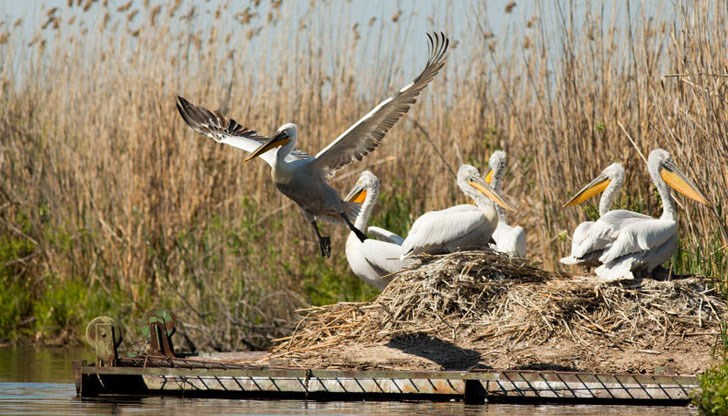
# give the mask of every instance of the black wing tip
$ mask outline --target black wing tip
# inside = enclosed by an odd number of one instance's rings
[[[201,108],[196,106],[187,100],[183,97],[178,95],[177,97],[176,104],[177,109],[180,115],[188,126],[189,126],[196,130],[200,129],[200,120],[196,119],[199,118],[195,113],[200,111]]]
[[[177,96],[176,105],[176,107],[180,115],[187,124],[190,125],[190,121],[188,115],[188,111],[190,107],[191,104],[187,100],[180,96]]]
[[[436,30],[432,32],[427,32],[426,34],[428,38],[428,48],[430,52],[428,62],[429,63],[439,62],[444,61],[446,53],[449,47],[450,42],[449,38],[444,31],[437,32]]]
[[[184,116],[184,114],[189,114],[190,110],[196,107],[196,106],[187,100],[183,97],[178,95],[177,98],[176,103],[176,107],[177,107],[179,112]]]

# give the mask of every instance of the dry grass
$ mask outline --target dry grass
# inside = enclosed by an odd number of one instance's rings
[[[627,371],[632,353],[654,354],[656,363],[673,353],[693,355],[694,362],[677,362],[670,365],[679,371],[694,371],[692,366],[710,359],[710,347],[720,332],[727,305],[707,279],[691,277],[669,281],[644,280],[619,284],[601,284],[595,277],[576,278],[554,274],[522,266],[498,254],[471,252],[439,256],[419,268],[400,272],[392,283],[373,301],[361,303],[342,303],[302,310],[293,335],[280,340],[273,350],[273,357],[291,359],[301,365],[329,366],[341,359],[339,350],[350,351],[409,343],[410,354],[425,356],[424,352],[439,344],[443,354],[470,351],[487,365],[511,368],[528,364],[525,360],[555,346],[562,351],[553,357],[540,356],[540,365],[561,365],[593,371]],[[385,366],[389,357],[382,352],[368,361],[352,360],[349,366]],[[654,364],[645,368],[652,372],[658,365]],[[594,361],[609,361],[609,367]],[[573,355],[578,359],[568,363]]]
[[[159,6],[94,2],[47,12],[32,40],[20,38],[10,22],[0,27],[0,230],[3,241],[4,286],[18,285],[30,296],[13,326],[41,339],[69,322],[48,326],[33,318],[33,303],[46,299],[48,289],[76,281],[103,298],[88,314],[114,309],[128,323],[154,304],[175,308],[200,349],[265,346],[271,337],[284,336],[292,310],[312,300],[350,297],[345,287],[322,287],[349,278],[343,252],[345,229],[332,229],[335,257],[325,262],[317,258],[315,239],[295,208],[270,185],[269,168],[262,163],[242,164],[243,154],[200,138],[186,128],[173,107],[176,93],[210,107],[218,107],[245,124],[267,133],[288,120],[299,124],[302,149],[314,153],[417,72],[422,62],[399,52],[425,49],[424,35],[407,28],[419,11],[411,10],[356,26],[356,10],[326,2],[304,11],[275,2],[240,11],[223,4],[208,16],[196,3],[180,0]],[[486,9],[468,9],[467,25],[453,25],[450,7],[441,3],[435,10],[437,29],[468,28],[451,34],[457,42],[444,73],[433,82],[409,116],[424,127],[435,144],[434,148],[409,121],[399,123],[372,157],[347,169],[337,187],[344,190],[359,170],[369,166],[382,179],[383,197],[375,222],[403,233],[418,214],[462,200],[437,151],[454,167],[463,160],[483,167],[491,150],[502,147],[511,157],[504,190],[519,209],[510,219],[528,230],[529,259],[551,270],[569,246],[568,233],[585,215],[577,209],[561,210],[561,203],[609,163],[620,160],[628,170],[626,191],[618,204],[652,214],[659,213],[659,201],[649,182],[645,167],[620,127],[620,122],[644,154],[658,145],[670,150],[678,164],[708,192],[717,212],[686,201],[681,221],[683,255],[676,268],[682,272],[722,273],[727,267],[719,230],[728,189],[726,82],[726,4],[674,5],[654,16],[634,9],[632,20],[611,18],[622,11],[597,1],[589,6],[564,9],[554,6],[525,15],[513,8],[501,32],[488,26]]]

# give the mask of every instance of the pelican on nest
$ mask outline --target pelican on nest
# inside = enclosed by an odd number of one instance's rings
[[[485,182],[476,168],[470,165],[463,164],[459,169],[457,176],[457,183],[465,195],[473,199],[477,205],[465,204],[457,205],[446,209],[428,212],[419,217],[413,224],[407,236],[402,244],[402,258],[421,253],[437,254],[472,249],[482,249],[487,247],[498,224],[498,216],[494,207],[494,203],[499,205],[506,209],[513,210],[492,187]]]

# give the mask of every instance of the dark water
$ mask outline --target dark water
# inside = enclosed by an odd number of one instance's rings
[[[676,407],[597,406],[569,406],[491,405],[475,406],[458,403],[339,402],[269,401],[164,398],[81,400],[76,398],[73,382],[71,360],[84,358],[89,359],[94,355],[84,349],[45,349],[14,348],[0,350],[0,415],[76,415],[121,414],[146,415],[174,414],[215,415],[378,415],[520,415],[527,416],[550,415],[616,415],[661,416],[697,414],[696,409]]]

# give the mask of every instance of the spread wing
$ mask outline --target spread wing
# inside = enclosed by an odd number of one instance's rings
[[[428,38],[429,58],[425,67],[413,82],[399,90],[396,94],[380,103],[366,115],[343,133],[328,146],[316,155],[315,165],[324,172],[332,172],[350,163],[354,160],[362,160],[363,157],[376,148],[389,130],[405,114],[416,101],[421,91],[434,78],[445,63],[449,40],[443,33],[427,34]]]
[[[670,220],[653,218],[638,221],[634,221],[621,228],[617,237],[610,247],[599,259],[602,263],[608,263],[618,258],[629,254],[653,250],[677,234],[677,222]]]
[[[218,111],[211,111],[203,107],[194,105],[182,97],[177,96],[177,109],[184,120],[193,130],[214,140],[219,143],[223,143],[251,153],[270,139],[243,126],[231,118],[227,118]],[[274,166],[276,151],[272,150],[260,155],[269,165]],[[298,159],[311,158],[305,153],[295,149],[287,158]]]

